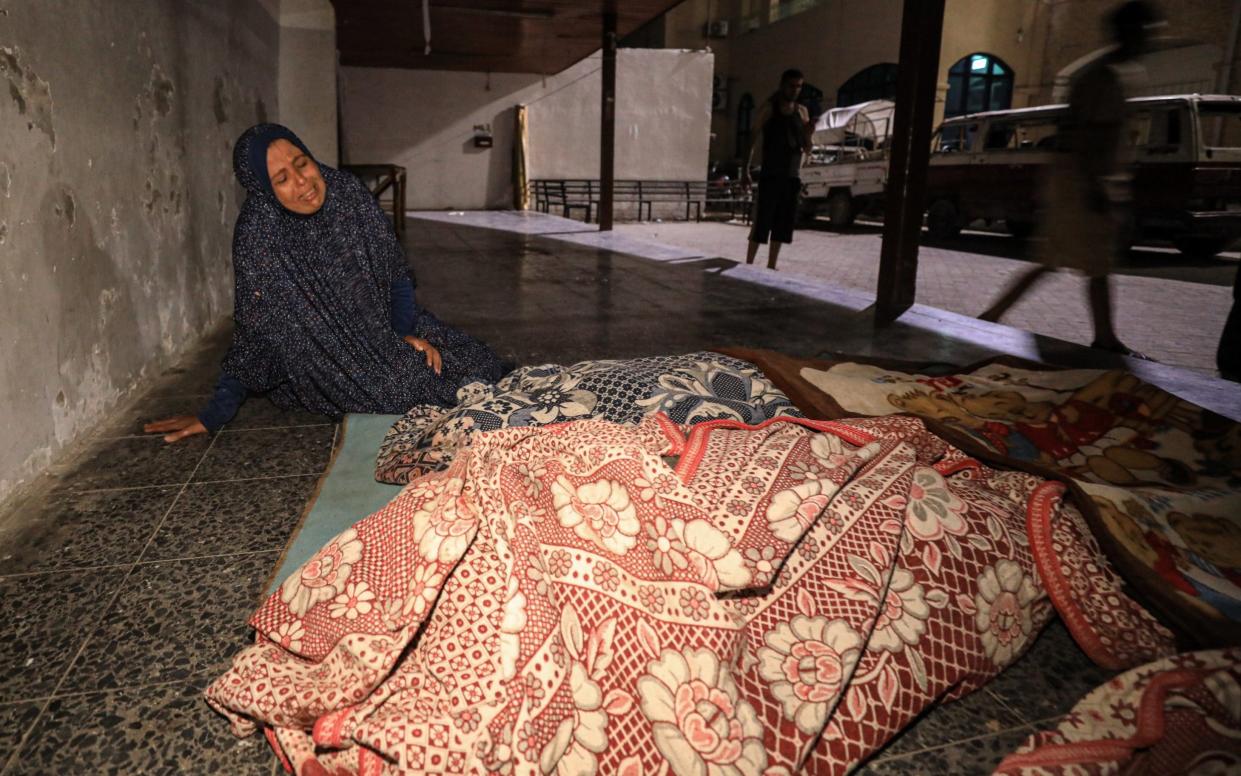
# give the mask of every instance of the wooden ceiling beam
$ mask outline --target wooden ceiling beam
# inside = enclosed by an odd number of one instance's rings
[[[555,74],[597,51],[606,13],[616,12],[617,33],[622,37],[678,4],[679,0],[627,0],[623,3],[596,0],[431,0],[431,55],[424,54],[421,0],[333,0],[337,21],[337,43],[343,65],[358,66]]]

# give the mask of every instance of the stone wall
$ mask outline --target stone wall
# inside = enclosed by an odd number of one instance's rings
[[[743,95],[750,94],[757,107],[777,89],[779,76],[786,68],[795,67],[803,71],[807,82],[824,91],[824,107],[834,107],[837,89],[848,79],[871,65],[898,62],[902,0],[830,0],[801,13],[746,32],[734,18],[728,39],[710,41],[718,61],[727,66],[728,108],[715,114],[712,159],[728,159],[735,155],[737,107]],[[1029,104],[1028,95],[1037,90],[1049,6],[1040,0],[949,0],[946,6],[940,61],[941,82],[936,107],[936,122],[942,117],[947,88],[947,71],[958,59],[981,51],[999,57],[1015,71],[1014,108]],[[699,25],[682,19],[675,28],[683,31],[682,37],[670,36],[667,45],[678,46],[698,33]]]
[[[1150,94],[1226,91],[1233,94],[1241,93],[1241,70],[1237,59],[1241,50],[1234,46],[1232,60],[1225,63],[1231,37],[1237,33],[1234,23],[1235,4],[1218,0],[1165,0],[1157,5],[1165,16],[1165,23],[1154,31],[1156,51],[1146,58],[1147,78],[1140,91]],[[1047,100],[1060,99],[1067,91],[1067,74],[1110,43],[1110,33],[1105,24],[1106,17],[1117,4],[1114,0],[1079,0],[1075,2],[1053,4],[1048,20],[1049,34],[1042,74]]]
[[[748,0],[686,0],[653,26],[647,45],[659,44],[672,48],[709,46],[715,55],[716,71],[727,91],[727,106],[713,114],[712,159],[731,159],[736,151],[738,104],[746,93],[758,104],[774,91],[780,73],[789,66],[803,70],[807,81],[824,91],[826,107],[833,107],[837,89],[849,78],[870,65],[898,61],[902,0],[823,0],[810,9],[784,19],[769,21],[768,6]],[[1070,69],[1083,58],[1097,53],[1111,41],[1103,21],[1119,0],[947,0],[940,60],[940,85],[935,118],[942,118],[949,66],[972,53],[988,53],[1001,59],[1015,72],[1012,108],[1044,104],[1063,98]],[[1147,58],[1151,79],[1147,94],[1215,90],[1226,83],[1228,92],[1241,93],[1241,47],[1235,47],[1231,61],[1225,63],[1231,37],[1237,32],[1233,25],[1234,4],[1220,0],[1163,0],[1159,4],[1168,21],[1156,34],[1164,38],[1162,52]],[[728,38],[706,38],[704,31],[708,20],[727,20],[730,26]],[[743,21],[756,16],[763,22],[751,30]]]

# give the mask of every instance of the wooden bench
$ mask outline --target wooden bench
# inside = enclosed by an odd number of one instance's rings
[[[571,218],[574,210],[580,209],[585,211],[585,221],[591,221],[593,184],[591,180],[534,180],[536,209],[549,214],[554,207],[566,218]]]
[[[684,204],[686,221],[690,219],[692,213],[700,222],[708,191],[706,181],[668,181],[616,180],[613,189],[613,204],[636,204],[638,221],[653,219],[653,206],[662,203]],[[587,223],[596,219],[602,193],[599,181],[594,179],[537,179],[532,182],[535,208],[544,213],[557,212],[570,219],[574,210],[583,210]]]
[[[535,179],[530,182],[530,190],[533,201],[533,207],[538,212],[548,212],[547,191],[547,181],[543,179]]]
[[[707,195],[707,181],[638,181],[640,202],[646,205],[648,218],[652,217],[654,203],[685,203],[685,221],[690,220],[691,208],[695,215],[695,220],[702,221],[702,207]]]
[[[352,164],[339,166],[341,170],[351,173],[360,179],[383,208],[382,195],[391,188],[390,202],[395,234],[399,239],[403,237],[405,228],[406,192],[406,169],[402,166],[391,164]]]
[[[613,188],[613,204],[636,204],[639,223],[643,220],[642,215],[643,204],[642,191],[643,182],[631,180],[615,180]],[[592,202],[597,221],[598,211],[602,193],[597,183]]]

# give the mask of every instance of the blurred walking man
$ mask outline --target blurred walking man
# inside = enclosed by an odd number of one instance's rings
[[[1130,0],[1113,11],[1108,20],[1118,47],[1078,73],[1072,83],[1067,117],[1059,139],[1060,159],[1050,166],[1042,195],[1042,262],[1017,280],[980,319],[996,321],[1044,274],[1057,268],[1077,269],[1088,277],[1090,305],[1094,329],[1093,347],[1140,358],[1146,357],[1129,349],[1119,340],[1113,325],[1109,275],[1116,257],[1128,249],[1124,234],[1130,207],[1130,150],[1124,142],[1127,88],[1145,73],[1137,60],[1147,49],[1148,31],[1159,19],[1150,3]]]

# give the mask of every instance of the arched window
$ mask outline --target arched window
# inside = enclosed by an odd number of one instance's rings
[[[837,91],[836,107],[842,107],[879,99],[894,99],[896,94],[897,68],[896,63],[880,63],[868,67],[853,75]]]
[[[984,53],[975,53],[958,60],[949,70],[949,86],[945,109],[945,117],[986,111],[1003,110],[1011,107],[1014,77],[1012,69],[995,56]]]
[[[740,99],[737,107],[736,128],[736,157],[744,160],[749,150],[749,146],[753,121],[754,101],[751,93],[745,93]]]

